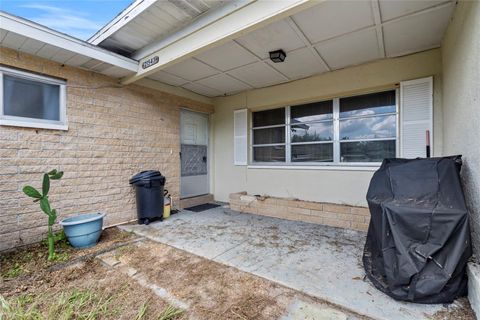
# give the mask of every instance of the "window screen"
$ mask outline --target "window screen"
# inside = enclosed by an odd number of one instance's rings
[[[29,118],[60,121],[60,86],[26,79],[5,74],[3,77],[3,107],[4,115],[11,116]]]

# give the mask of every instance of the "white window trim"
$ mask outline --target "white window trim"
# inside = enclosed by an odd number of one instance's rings
[[[66,82],[61,80],[36,74],[0,66],[0,125],[5,126],[11,126],[44,129],[62,130],[66,131],[68,128],[66,112]],[[59,107],[60,121],[13,116],[4,115],[4,107],[3,92],[4,94],[3,77],[4,74],[19,78],[50,84],[57,85],[60,87],[59,102]]]
[[[340,99],[349,97],[351,96],[343,96],[335,98],[329,99],[333,101],[333,129],[334,139],[331,141],[308,142],[303,144],[333,143],[333,162],[290,162],[291,151],[290,132],[289,128],[290,122],[290,106],[281,107],[285,109],[285,124],[257,127],[253,128],[253,117],[249,118],[250,134],[250,141],[249,150],[251,155],[248,169],[302,169],[300,170],[311,169],[340,170],[365,171],[374,171],[381,166],[381,162],[340,162],[340,145],[342,141],[339,138],[339,129],[340,122],[339,111]],[[256,145],[253,144],[253,133],[254,129],[272,128],[275,127],[285,127],[286,132],[285,139],[285,143],[280,143]],[[253,160],[253,146],[285,146],[285,162],[257,162]],[[363,94],[381,93],[387,91],[395,91],[395,112],[381,115],[396,115],[396,138],[364,139],[348,140],[348,142],[361,141],[372,141],[377,140],[382,141],[391,140],[395,140],[395,153],[398,158],[400,155],[400,142],[399,113],[400,108],[399,103],[399,92],[398,88],[394,88],[379,91],[367,92]],[[362,95],[362,92],[354,95],[355,96]],[[324,99],[317,102],[325,101]]]

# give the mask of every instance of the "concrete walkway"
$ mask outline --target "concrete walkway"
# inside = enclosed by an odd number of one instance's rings
[[[357,313],[377,319],[399,320],[429,319],[436,311],[447,310],[440,305],[420,305],[395,301],[377,290],[365,279],[361,259],[366,233],[294,221],[285,220],[235,212],[227,208],[220,207],[199,213],[184,211],[174,215],[166,221],[152,224],[148,226],[140,225],[124,225],[122,229],[135,232],[151,239],[265,278],[341,306]]]

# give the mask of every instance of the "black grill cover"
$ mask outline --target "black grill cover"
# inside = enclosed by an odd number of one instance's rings
[[[467,211],[460,180],[461,156],[420,159],[385,159],[379,169],[373,176],[369,186],[367,197],[371,218],[364,252],[363,261],[367,276],[377,288],[395,299],[421,303],[450,303],[456,298],[467,293],[466,263],[471,255],[471,245]]]

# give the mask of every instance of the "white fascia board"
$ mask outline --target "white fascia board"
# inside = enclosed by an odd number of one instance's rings
[[[281,19],[318,4],[320,1],[300,0],[285,0],[279,1],[257,0],[241,8],[236,11],[224,16],[204,27],[197,30],[193,30],[190,34],[151,54],[143,58],[139,62],[138,69],[136,74],[130,77],[125,78],[122,82],[124,84],[132,83],[168,66],[186,59],[196,54],[203,52],[212,47],[215,46],[264,26],[274,21]],[[143,62],[147,62],[150,66],[145,69],[142,68]]]
[[[205,14],[201,15],[186,27],[181,29],[165,38],[163,38],[156,42],[149,44],[133,53],[131,56],[134,59],[139,60],[150,54],[162,49],[163,48],[208,25],[216,21],[225,16],[230,14],[257,0],[236,0],[234,1],[230,1],[225,5],[215,9],[206,12]]]
[[[157,0],[136,0],[106,25],[86,41],[92,44],[97,45],[112,35],[123,27],[144,11],[157,2]]]
[[[136,72],[138,69],[138,62],[134,60],[98,47],[81,40],[69,36],[24,19],[8,14],[4,12],[0,12],[0,16],[1,20],[0,29],[15,33],[38,41],[94,59],[131,71]]]

